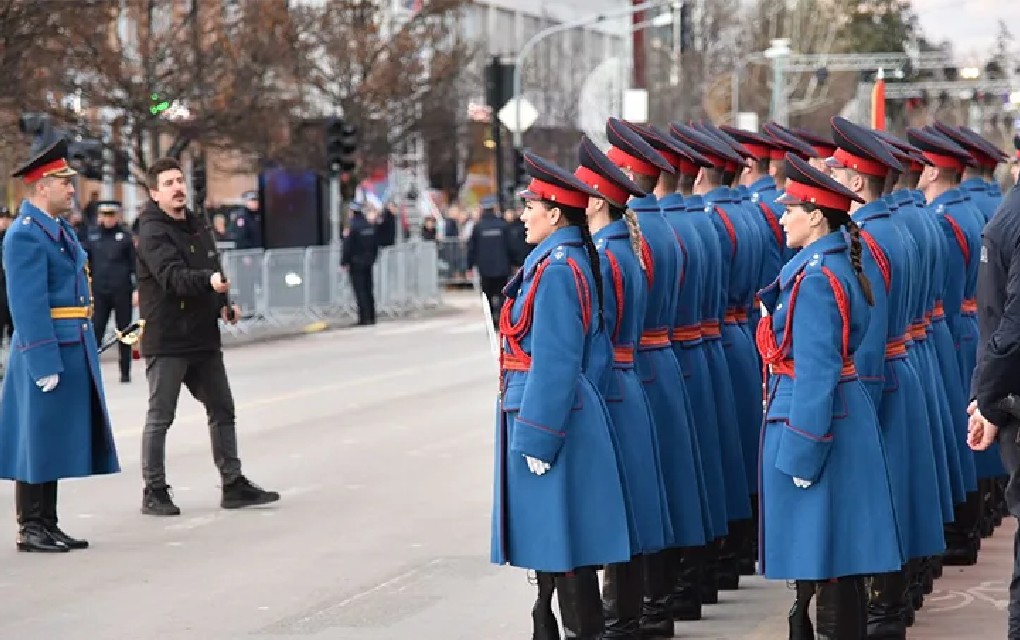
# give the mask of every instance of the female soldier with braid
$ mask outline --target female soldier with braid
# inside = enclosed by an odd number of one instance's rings
[[[521,195],[526,201],[523,217],[528,242],[537,245],[505,290],[507,297],[500,317],[501,349],[501,387],[496,439],[496,475],[492,535],[492,561],[537,571],[538,599],[533,610],[535,640],[559,639],[558,628],[551,607],[552,592],[558,592],[560,610],[568,637],[594,639],[601,637],[604,621],[596,567],[629,561],[632,554],[623,484],[607,410],[596,386],[608,375],[610,349],[603,329],[602,294],[599,259],[584,217],[589,198],[600,195],[561,168],[526,152],[524,165],[533,179]]]
[[[903,563],[881,436],[874,407],[857,375],[853,358],[868,325],[872,296],[870,283],[862,271],[860,230],[849,216],[850,203],[862,199],[798,158],[788,153],[786,191],[778,201],[788,207],[781,220],[790,248],[802,249],[782,270],[779,278],[759,294],[770,315],[762,319],[757,330],[757,345],[770,372],[767,388],[767,407],[760,454],[760,552],[761,570],[766,578],[798,581],[798,596],[809,586],[817,597],[817,638],[829,640],[859,640],[866,637],[866,594],[863,576],[898,571]],[[791,627],[790,639],[810,637],[810,623]],[[849,244],[840,227],[848,229]]]
[[[644,196],[645,192],[624,175],[586,136],[579,146],[579,166],[575,172],[577,178],[600,193],[601,198],[590,198],[586,213],[599,255],[605,303],[605,331],[613,341],[613,370],[603,391],[615,431],[628,502],[634,558],[631,562],[606,566],[603,593],[603,608],[606,615],[605,640],[629,640],[638,636],[643,589],[642,555],[655,553],[665,548],[672,535],[661,472],[658,467],[659,450],[650,409],[635,367],[635,349],[639,342],[644,322],[650,253],[641,235],[635,212],[626,209],[625,203],[632,196]]]

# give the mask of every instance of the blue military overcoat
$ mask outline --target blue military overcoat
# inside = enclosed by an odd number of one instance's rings
[[[649,554],[664,549],[673,537],[664,483],[661,470],[659,445],[649,403],[635,368],[635,355],[644,324],[644,316],[647,303],[647,280],[630,243],[630,236],[625,222],[617,219],[593,235],[600,254],[600,265],[603,283],[605,332],[611,337],[614,355],[612,369],[603,393],[616,435],[627,495],[635,553]]]
[[[750,510],[739,439],[735,427],[735,421],[724,429],[720,424],[713,387],[716,382],[708,363],[707,346],[701,328],[706,291],[717,291],[718,267],[711,264],[696,216],[688,215],[684,198],[677,193],[663,198],[660,202],[663,212],[674,231],[678,244],[686,258],[686,267],[679,291],[677,310],[672,333],[673,347],[687,386],[700,446],[702,466],[707,484],[710,508],[716,536],[727,535],[729,522],[749,518]],[[708,220],[701,219],[706,223],[710,239],[715,237]]]
[[[501,319],[502,365],[501,395],[496,418],[494,503],[492,523],[491,558],[494,563],[550,572],[566,572],[576,568],[629,561],[632,555],[623,483],[606,407],[596,387],[603,363],[591,363],[593,344],[606,338],[599,326],[593,275],[578,227],[559,228],[532,251],[523,267],[504,289],[508,297]],[[530,472],[524,455],[551,463],[551,469],[541,477]]]
[[[833,232],[805,247],[782,271],[779,279],[759,295],[770,313],[759,328],[758,341],[764,360],[774,368],[768,382],[767,411],[761,446],[761,489],[760,549],[761,571],[767,578],[816,580],[899,571],[903,561],[881,435],[872,402],[852,369],[852,357],[868,325],[869,309],[852,270],[843,233]],[[814,482],[808,489],[798,488],[793,481],[794,476]]]
[[[722,341],[736,401],[736,410],[744,460],[746,477],[757,477],[758,461],[756,453],[762,425],[762,405],[757,401],[762,385],[761,369],[752,338],[741,324],[742,315],[747,313],[748,300],[753,299],[759,273],[760,245],[757,241],[757,233],[749,226],[745,213],[738,204],[732,201],[729,189],[720,187],[709,192],[704,199],[706,212],[714,223],[722,250],[724,284],[721,294],[718,316],[722,321]]]
[[[674,534],[673,547],[701,546],[713,537],[714,528],[708,502],[699,446],[686,385],[672,347],[670,335],[675,318],[679,283],[683,266],[681,256],[672,229],[661,212],[657,199],[653,196],[631,199],[629,206],[638,214],[639,226],[650,249],[653,271],[643,331],[637,359],[638,372],[651,406],[659,440],[662,468]]]
[[[87,258],[72,227],[66,221],[51,217],[26,201],[4,239],[3,254],[8,300],[15,330],[0,405],[0,477],[36,484],[60,479],[117,473],[120,469],[106,403],[94,331],[89,315],[69,312],[65,308],[90,309],[92,302],[87,270]],[[36,384],[37,379],[59,374],[59,384],[46,394]]]
[[[924,393],[919,377],[908,356],[905,338],[910,312],[912,266],[917,260],[884,200],[877,200],[858,209],[852,216],[862,230],[864,267],[874,292],[875,304],[871,309],[869,327],[855,355],[858,374],[868,389],[878,411],[903,550],[909,559],[942,554],[945,548],[934,448]]]

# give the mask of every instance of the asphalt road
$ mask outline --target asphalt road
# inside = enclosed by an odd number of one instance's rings
[[[0,639],[51,640],[195,639],[228,640],[247,638],[327,640],[521,640],[530,637],[531,588],[523,571],[488,564],[493,397],[496,371],[474,297],[453,297],[450,302],[462,310],[442,317],[328,332],[227,350],[226,358],[237,403],[241,454],[246,474],[258,484],[283,492],[277,506],[230,512],[219,509],[218,477],[212,464],[202,408],[184,393],[168,446],[168,476],[183,515],[162,519],[140,515],[139,449],[147,393],[139,362],[132,385],[118,385],[115,364],[107,365],[108,393],[123,469],[120,475],[61,483],[61,523],[69,533],[90,538],[90,550],[52,556],[16,553],[12,484],[0,484],[0,502],[9,545],[0,547]],[[910,635],[928,640],[1002,636],[1013,527],[1011,522],[986,542],[979,567],[947,571]],[[705,611],[705,621],[676,625],[681,638],[785,638],[785,614],[792,597],[785,585],[754,578]]]

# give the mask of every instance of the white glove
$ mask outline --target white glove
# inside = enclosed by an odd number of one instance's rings
[[[795,477],[793,479],[794,484],[799,488],[806,489],[812,486],[813,482],[799,478]]]
[[[540,476],[547,472],[551,467],[551,465],[538,459],[525,455],[526,460],[530,471],[534,474]]]
[[[46,376],[36,381],[37,386],[45,393],[53,390],[59,384],[59,374],[53,374],[55,375]]]

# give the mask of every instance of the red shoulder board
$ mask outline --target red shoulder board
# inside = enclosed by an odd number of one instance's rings
[[[775,214],[767,204],[759,200],[758,204],[772,232],[781,251],[782,251],[785,246],[785,237],[782,229]]]
[[[845,362],[849,356],[850,311],[849,298],[842,284],[831,270],[823,266],[822,270],[828,279],[833,291],[836,303],[843,323],[842,332],[842,356]]]
[[[645,273],[649,289],[654,285],[654,260],[651,249],[646,240],[642,236],[641,241],[641,256],[645,266]]]
[[[567,262],[572,270],[575,280],[579,301],[581,306],[583,327],[586,333],[589,329],[592,315],[591,302],[591,297],[587,281],[581,269],[574,259],[567,257]]]
[[[682,261],[680,266],[679,287],[683,287],[684,284],[686,271],[689,258],[688,252],[684,243],[679,233],[678,233],[674,227],[673,232],[674,236],[679,246],[680,251],[682,255]]]
[[[861,231],[861,237],[867,245],[875,260],[882,275],[887,293],[891,286],[891,266],[887,255],[870,233],[866,231]]]
[[[616,298],[616,323],[612,338],[612,344],[617,345],[623,317],[624,302],[624,284],[622,278],[622,273],[617,259],[613,253],[607,249],[605,254],[611,269],[613,285]]]

